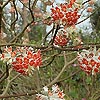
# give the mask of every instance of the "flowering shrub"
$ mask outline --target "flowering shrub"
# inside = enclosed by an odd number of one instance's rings
[[[30,48],[26,47],[18,47],[13,51],[12,52],[12,47],[6,47],[5,49],[4,47],[3,53],[1,55],[1,57],[0,57],[3,62],[6,62],[12,65],[13,69],[18,72],[25,75],[30,73],[32,69],[33,70],[35,68],[39,68],[40,65],[41,67],[42,62],[41,55],[41,51],[39,50],[35,53],[34,54],[33,48],[29,47]]]
[[[100,48],[99,33],[99,23],[92,20],[92,16],[100,22],[99,17],[95,14],[99,14],[99,6],[97,7],[93,6],[95,0],[1,0],[0,3],[0,44],[0,63],[1,66],[0,71],[0,99],[10,98],[14,99],[29,100],[34,100],[32,99],[39,100],[72,100],[70,99],[77,100],[92,100],[99,99],[99,90],[100,84],[99,75],[96,75],[96,78],[91,76],[100,73],[100,51],[95,49],[84,50],[78,54],[78,60],[79,64],[76,64],[76,52],[84,48],[88,48],[94,45]],[[54,83],[57,83],[63,86],[61,86],[66,92],[66,97],[63,92],[57,85],[53,85],[52,88],[45,87],[50,85]],[[88,77],[84,74],[79,72],[81,71],[75,67],[71,68],[72,64],[74,66],[80,65],[80,68],[88,74],[92,75]],[[42,61],[41,51],[36,49],[37,48],[41,48],[43,52],[43,66]],[[85,25],[88,21],[91,22],[91,26],[89,23],[89,26]],[[37,71],[42,64],[43,68],[39,71]],[[40,91],[41,87],[46,85],[41,92]],[[27,46],[32,46],[35,45],[35,49],[31,47],[26,47]],[[57,1],[64,2],[59,4]],[[81,27],[81,23],[83,23],[83,27]],[[4,47],[5,45],[9,45],[8,47]],[[12,73],[14,72],[20,73],[21,74]],[[26,78],[26,75],[31,76]],[[51,13],[49,10],[51,7]],[[80,25],[77,28],[78,23]],[[85,44],[82,45],[83,41]],[[83,40],[82,43],[81,36]],[[90,91],[90,87],[91,89],[93,91]],[[25,47],[22,47],[23,44]],[[24,77],[21,75],[25,75]],[[36,92],[39,91],[39,93]],[[35,95],[36,93],[36,99]],[[5,35],[7,36],[2,36]],[[94,84],[95,81],[95,86]],[[68,97],[67,95],[68,92]]]
[[[99,72],[100,70],[100,52],[98,49],[97,52],[95,47],[92,51],[92,49],[88,50],[84,50],[80,53],[78,53],[78,61],[81,69],[87,73],[87,74],[91,74],[92,72],[92,76],[93,75]]]
[[[57,86],[56,84],[52,86],[52,90],[50,90],[46,87],[43,88],[42,94],[37,94],[36,100],[66,100],[64,99],[65,93],[64,95],[63,91],[61,91],[59,87],[58,88],[58,84]]]
[[[52,14],[51,12],[51,16],[54,22],[57,22],[63,25],[71,26],[75,24],[79,18],[80,16],[78,13],[78,8],[73,8],[72,6],[76,0],[72,0],[68,3],[70,4],[60,4],[60,7],[56,6],[56,7],[51,8]]]

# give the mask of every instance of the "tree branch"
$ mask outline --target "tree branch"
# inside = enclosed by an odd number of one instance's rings
[[[0,83],[4,81],[9,75],[9,69],[7,63],[6,65],[6,70],[0,77],[1,77],[0,82]]]
[[[60,28],[60,26],[58,24],[54,34],[53,38],[51,42],[51,45],[53,45],[55,38],[57,33]]]
[[[37,91],[33,90],[32,92],[28,93],[21,93],[13,95],[10,95],[0,96],[0,99],[4,98],[8,98],[17,97],[25,96],[29,96],[37,94]]]
[[[55,84],[64,71],[67,66],[68,66],[77,60],[77,57],[75,58],[66,64],[64,66],[61,71],[54,80],[47,85],[47,87],[51,86],[51,85]]]

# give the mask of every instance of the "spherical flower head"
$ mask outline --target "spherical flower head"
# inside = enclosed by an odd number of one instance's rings
[[[17,48],[18,49],[16,50],[20,52],[17,52],[17,55],[15,59],[13,60],[12,65],[13,69],[18,72],[24,75],[27,75],[32,73],[32,69],[33,70],[36,68],[40,69],[38,68],[42,65],[42,61],[41,52],[39,49],[38,51],[34,53],[33,49],[31,48],[26,48],[28,47],[24,48],[26,47],[22,48],[24,47],[19,48],[21,49]]]
[[[55,45],[64,46],[66,45],[68,41],[67,38],[62,36],[63,35],[59,35],[55,37],[54,43]]]
[[[78,53],[78,61],[81,69],[87,73],[88,74],[90,74],[94,75],[100,71],[100,58],[99,60],[100,56],[100,51],[96,51],[96,48],[91,49],[93,50],[89,49],[91,50],[84,50],[80,53]]]
[[[68,11],[66,14],[66,20],[67,26],[70,26],[75,25],[80,17],[80,15],[78,13],[78,9],[77,8],[71,11]]]
[[[59,30],[56,36],[54,41],[54,45],[63,46],[65,46],[68,42],[69,41],[67,32],[64,30]]]
[[[63,3],[65,4],[60,4],[59,8],[58,6],[54,7],[51,8],[51,13],[52,11],[51,15],[53,22],[57,23],[58,24],[62,25],[66,26],[64,25],[70,26],[75,25],[75,24],[80,17],[80,15],[78,13],[78,8],[74,8],[73,10],[72,6],[76,0],[72,0],[68,3],[70,4],[67,4]]]

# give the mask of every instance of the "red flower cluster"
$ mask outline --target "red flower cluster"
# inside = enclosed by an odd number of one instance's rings
[[[64,46],[68,43],[68,39],[64,36],[62,35],[58,35],[56,36],[54,41],[55,45]]]
[[[0,60],[4,62],[5,63],[6,62],[8,64],[12,65],[13,69],[18,72],[24,75],[28,74],[35,68],[39,68],[39,65],[40,67],[42,63],[41,54],[40,50],[39,50],[35,53],[34,54],[33,48],[29,47],[18,47],[14,48],[14,51],[11,46],[10,47],[6,47],[3,49],[1,54],[0,55]]]
[[[69,5],[68,3],[68,8],[72,8],[72,6],[76,0],[70,0]]]
[[[76,9],[78,8],[74,9],[74,11],[70,11],[66,13],[66,20],[64,19],[62,19],[62,23],[64,21],[66,21],[68,26],[74,25],[77,21],[79,19],[80,15],[76,14],[78,13],[78,9]]]
[[[55,38],[54,43],[55,45],[64,46],[68,43],[69,39],[68,40],[67,32],[64,30],[59,30]]]
[[[26,54],[22,54],[21,52],[20,56],[16,57],[15,61],[13,62],[12,63],[13,69],[20,73],[24,75],[27,75],[32,69],[37,68],[40,66],[41,66],[42,62],[41,55],[41,53],[39,49],[36,53],[34,53],[30,50],[29,50],[25,52],[27,53]]]
[[[100,71],[100,52],[96,51],[98,52],[92,51],[84,50],[86,51],[84,51],[79,54],[78,55],[78,61],[81,69],[87,73],[87,74],[91,74],[92,72],[92,76],[93,75],[98,72]]]
[[[73,10],[67,9],[70,8],[71,8],[75,1],[76,0],[71,0],[69,4],[60,4],[60,7],[57,7],[53,8],[55,7],[51,8],[52,14],[51,15],[53,19],[54,22],[59,21],[60,21],[60,24],[64,25],[64,24],[68,26],[74,25],[76,23],[80,16],[78,13],[78,9],[76,8]]]

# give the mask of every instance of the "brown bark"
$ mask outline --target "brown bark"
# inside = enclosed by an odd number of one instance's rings
[[[3,1],[1,0],[0,3],[0,40],[1,38],[2,32],[1,27],[2,29],[2,7]]]
[[[26,8],[24,6],[23,9],[23,30],[27,24],[27,17],[28,13]],[[28,40],[27,42],[29,42],[29,37],[28,33],[29,32],[25,31],[23,37],[23,38]]]

